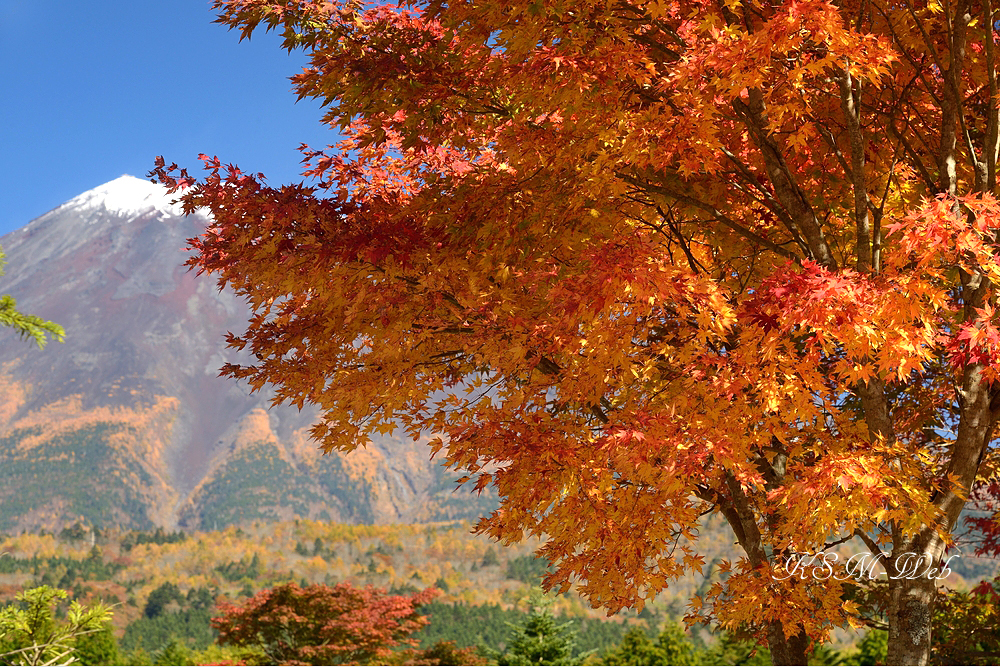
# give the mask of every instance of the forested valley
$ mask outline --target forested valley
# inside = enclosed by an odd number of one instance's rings
[[[66,599],[53,601],[53,623],[65,622],[71,601],[108,607],[110,618],[96,631],[76,637],[71,644],[79,664],[269,664],[282,661],[250,645],[220,644],[217,620],[226,609],[241,609],[270,591],[288,587],[299,594],[345,586],[357,591],[375,587],[366,607],[397,596],[418,601],[412,618],[426,617],[430,622],[411,634],[412,646],[403,642],[359,660],[336,660],[364,664],[770,664],[768,649],[723,628],[683,624],[689,597],[702,594],[723,576],[721,566],[734,552],[720,527],[707,523],[700,544],[710,548],[703,572],[682,579],[640,612],[628,611],[610,617],[590,608],[576,593],[542,595],[539,585],[548,568],[533,554],[534,542],[505,547],[472,533],[468,521],[419,525],[362,526],[298,520],[276,523],[261,522],[209,532],[133,531],[117,534],[77,524],[54,534],[25,534],[3,538],[0,548],[0,597],[8,609],[25,608],[24,592],[46,587],[67,591]],[[813,664],[872,664],[885,659],[885,635],[878,630],[839,636],[834,643],[813,647]],[[951,613],[978,619],[980,639],[989,643],[995,607],[981,604],[996,590],[987,583],[968,593],[943,598]],[[996,572],[990,559],[966,559],[947,583],[967,591]],[[0,642],[2,664],[23,664],[15,634],[8,632]],[[967,638],[967,621],[937,624],[943,634],[962,625]],[[948,663],[948,638],[943,635],[937,662]]]

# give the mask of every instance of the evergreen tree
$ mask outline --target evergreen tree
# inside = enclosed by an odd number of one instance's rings
[[[615,647],[605,654],[602,660],[602,664],[607,665],[663,665],[672,664],[665,661],[665,658],[644,631],[638,627],[633,627],[626,634],[619,645]]]
[[[620,644],[604,655],[602,662],[606,665],[685,665],[694,663],[695,654],[694,647],[680,624],[670,620],[664,626],[655,643],[640,627],[634,627],[627,632]]]
[[[148,618],[154,618],[160,615],[168,604],[175,601],[179,603],[184,599],[177,585],[172,582],[166,582],[152,591],[149,596],[144,611],[144,615]]]
[[[533,612],[522,626],[512,626],[512,631],[509,636],[507,648],[504,652],[495,654],[498,665],[579,665],[587,655],[574,655],[574,644],[575,632],[568,630],[573,622],[557,623],[550,610],[552,600],[543,598],[540,591],[535,591],[530,600]]]
[[[114,665],[121,664],[121,656],[118,643],[114,635],[114,630],[110,623],[105,623],[101,629],[95,632],[77,637],[75,644],[75,655],[79,665]]]
[[[664,657],[666,665],[677,665],[692,664],[695,654],[694,647],[682,625],[675,621],[666,621],[656,641],[656,647]]]
[[[75,660],[76,642],[83,636],[100,631],[111,617],[111,612],[100,602],[87,609],[74,600],[71,604],[65,620],[56,622],[55,606],[68,595],[66,591],[44,586],[24,591],[17,596],[18,604],[0,609],[0,661],[23,665],[42,665],[69,664]]]
[[[191,653],[190,649],[174,637],[163,648],[154,654],[153,661],[155,665],[190,665],[194,664],[191,659]]]
[[[860,643],[859,648],[859,653],[856,657],[856,664],[861,665],[882,665],[887,664],[888,642],[888,634],[885,630],[875,629],[870,629]]]
[[[773,664],[768,649],[750,640],[739,637],[735,634],[723,632],[718,641],[702,654],[700,662],[706,665],[768,665]]]

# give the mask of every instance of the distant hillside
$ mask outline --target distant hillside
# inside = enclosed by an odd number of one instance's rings
[[[507,609],[521,605],[545,572],[547,563],[533,557],[540,541],[531,538],[507,548],[471,532],[472,523],[464,521],[401,525],[349,525],[307,520],[273,522],[250,522],[240,528],[191,532],[98,533],[76,526],[55,535],[19,535],[0,539],[0,602],[32,583],[45,583],[76,590],[83,599],[99,598],[122,605],[115,610],[115,623],[120,629],[140,616],[151,592],[167,583],[175,584],[186,596],[192,589],[207,588],[219,599],[233,599],[275,584],[289,581],[332,584],[343,581],[401,591],[438,587],[442,592],[438,602],[476,605],[497,604]],[[666,617],[682,616],[690,596],[707,589],[721,574],[711,563],[736,556],[736,547],[717,530],[716,522],[703,544],[707,566],[702,574],[692,572],[672,584],[643,614],[643,618],[654,614]],[[555,597],[554,612],[605,619],[605,611],[593,608],[573,591]],[[616,619],[636,619],[636,613],[628,611],[616,615]]]
[[[251,521],[305,517],[364,523],[404,522],[475,517],[494,508],[495,499],[454,492],[453,476],[429,461],[425,445],[387,437],[352,455],[321,456],[306,435],[317,413],[281,406],[269,410],[268,394],[250,394],[245,386],[216,376],[223,363],[241,359],[224,347],[224,333],[243,330],[249,309],[229,291],[219,291],[211,277],[197,277],[184,268],[186,239],[202,232],[209,221],[202,213],[184,218],[161,186],[125,175],[77,197],[0,240],[9,261],[0,292],[12,294],[24,310],[58,322],[66,328],[67,340],[40,350],[0,330],[0,467],[6,474],[0,493],[0,531],[55,530],[80,520],[96,526],[212,528]]]

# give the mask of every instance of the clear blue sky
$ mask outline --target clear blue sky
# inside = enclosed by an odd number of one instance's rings
[[[144,178],[157,154],[201,174],[197,153],[204,152],[253,172],[263,172],[272,184],[301,180],[297,146],[303,142],[319,147],[336,142],[336,134],[319,124],[320,108],[311,99],[296,103],[288,77],[300,70],[306,59],[300,51],[289,55],[279,47],[278,35],[260,33],[240,44],[237,33],[215,23],[210,0],[92,0],[82,1],[0,0],[0,236],[20,227],[77,194],[127,173]]]

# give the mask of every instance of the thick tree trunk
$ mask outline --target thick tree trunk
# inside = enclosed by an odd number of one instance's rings
[[[911,665],[927,665],[930,657],[933,605],[939,571],[935,570],[944,553],[944,544],[938,535],[937,526],[928,526],[906,543],[898,543],[887,567],[890,575],[888,664]],[[961,401],[958,427],[946,474],[957,483],[937,493],[933,501],[941,511],[940,524],[948,531],[952,530],[958,520],[967,495],[976,477],[983,451],[991,439],[996,417],[990,407],[991,399],[990,384],[985,380],[982,366],[974,363],[964,369],[960,391]],[[985,279],[973,281],[969,275],[962,279],[966,283],[965,298],[967,310],[983,304]],[[909,555],[917,567],[908,567],[900,559]]]
[[[890,598],[888,611],[889,623],[888,650],[887,665],[927,665],[930,657],[932,608],[937,582],[934,578],[916,577],[890,580],[889,585]]]
[[[772,622],[768,628],[768,644],[773,664],[778,665],[807,665],[809,637],[803,632],[785,638],[783,625],[778,622]]]

